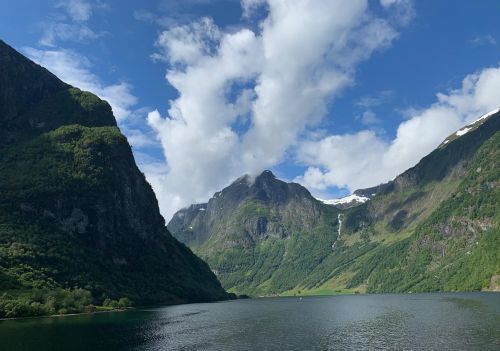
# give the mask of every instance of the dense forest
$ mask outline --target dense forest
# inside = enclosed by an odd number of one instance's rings
[[[67,85],[46,70],[27,59],[0,40],[0,318],[95,311],[157,303],[167,304],[185,302],[222,300],[233,296],[226,293],[206,263],[171,236],[160,213],[153,190],[137,167],[129,144],[118,128],[109,104],[92,94]]]

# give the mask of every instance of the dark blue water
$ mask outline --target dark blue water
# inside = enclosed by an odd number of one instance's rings
[[[0,321],[0,350],[235,350],[482,350],[500,350],[500,293],[457,293],[453,294],[407,294],[363,295],[293,298],[274,298],[232,301],[219,303],[185,305],[126,312],[10,321]]]

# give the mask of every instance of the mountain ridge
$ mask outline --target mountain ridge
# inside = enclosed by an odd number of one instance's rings
[[[83,312],[127,306],[131,304],[173,303],[222,300],[229,297],[207,265],[169,233],[159,212],[158,203],[151,187],[135,163],[130,145],[117,127],[110,105],[92,94],[70,86],[0,41],[0,141],[0,223],[0,317],[12,317]]]
[[[353,192],[358,196],[370,197],[370,200],[356,206],[336,207],[312,200],[317,212],[312,216],[306,211],[294,211],[293,221],[285,220],[278,209],[269,206],[264,202],[242,196],[239,202],[228,202],[233,210],[230,214],[214,212],[220,226],[213,226],[214,220],[205,215],[207,208],[197,213],[185,208],[176,214],[168,225],[174,235],[187,244],[210,265],[226,288],[234,292],[255,295],[350,292],[357,291],[382,292],[418,290],[431,292],[435,289],[464,290],[486,288],[485,280],[451,287],[446,283],[428,282],[427,274],[452,256],[460,263],[457,246],[469,229],[459,231],[448,229],[457,234],[448,240],[428,239],[450,252],[449,256],[438,257],[431,248],[425,261],[415,265],[423,277],[417,283],[409,265],[402,274],[401,285],[395,281],[376,286],[377,274],[384,275],[380,263],[383,255],[394,255],[394,260],[415,259],[414,243],[421,239],[423,227],[429,234],[451,225],[446,222],[454,219],[442,218],[443,223],[429,224],[440,213],[448,213],[445,206],[460,194],[461,187],[468,182],[481,189],[480,175],[470,169],[483,150],[494,166],[498,164],[494,157],[497,148],[496,137],[500,128],[500,111],[472,123],[475,127],[434,150],[413,166],[387,183]],[[240,240],[250,232],[261,233],[270,217],[275,219],[274,226],[285,228],[282,235],[269,236],[240,245]],[[476,233],[498,233],[498,216],[490,211],[485,213],[489,217],[474,224]],[[485,273],[494,275],[500,273],[500,259],[496,258],[485,264]],[[490,207],[499,200],[498,185],[491,185],[491,196],[484,196]],[[488,169],[488,176],[494,179],[500,176],[494,167]],[[493,234],[484,234],[491,242],[494,248],[498,246]],[[340,215],[343,219],[341,237],[337,237]],[[241,211],[249,201],[255,211]],[[460,204],[454,203],[455,212],[460,213]],[[472,193],[464,203],[477,198]],[[366,272],[363,267],[372,265],[372,271]],[[177,214],[185,217],[185,221],[178,221]],[[226,192],[234,183],[215,195]],[[467,216],[457,226],[467,223]],[[453,273],[462,275],[464,268]],[[191,236],[196,240],[185,240]],[[333,242],[337,243],[332,251]]]

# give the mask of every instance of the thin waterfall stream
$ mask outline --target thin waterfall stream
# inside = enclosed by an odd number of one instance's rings
[[[339,239],[341,235],[342,217],[342,216],[339,212],[338,217],[338,230],[336,239],[332,245],[332,250],[334,250],[337,242]]]

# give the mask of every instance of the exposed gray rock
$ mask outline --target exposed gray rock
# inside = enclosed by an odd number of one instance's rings
[[[251,247],[255,242],[272,238],[283,238],[289,235],[290,227],[300,228],[304,230],[310,230],[321,219],[323,204],[312,196],[307,189],[296,183],[287,183],[276,178],[271,171],[265,171],[254,179],[248,176],[240,177],[228,187],[217,193],[205,204],[195,204],[177,212],[168,225],[169,230],[181,241],[189,245],[194,242],[202,243],[210,238],[221,241],[223,247],[231,247],[240,246]]]
[[[68,232],[75,232],[79,234],[83,234],[87,232],[87,227],[89,223],[88,216],[79,208],[73,208],[72,213],[71,211],[71,216],[67,218],[62,221],[63,229]]]

